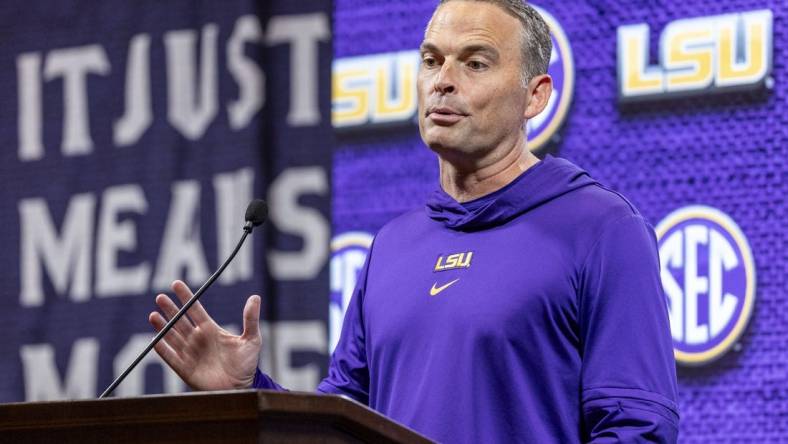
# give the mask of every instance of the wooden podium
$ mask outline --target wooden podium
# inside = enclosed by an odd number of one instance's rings
[[[411,430],[394,422],[356,402],[339,396],[247,390],[192,393],[177,395],[158,395],[130,398],[4,404],[0,406],[0,442],[29,444],[38,443],[255,443],[427,443],[431,441]]]

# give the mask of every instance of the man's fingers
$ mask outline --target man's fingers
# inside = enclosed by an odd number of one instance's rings
[[[166,321],[160,313],[156,312],[151,312],[149,316],[149,322],[154,328],[157,333],[161,331],[166,324]]]
[[[177,313],[179,309],[170,298],[163,294],[159,294],[156,298],[155,301],[157,305],[164,313],[167,317],[167,319],[172,319]],[[185,315],[176,322],[174,329],[178,330],[183,336],[187,336],[194,328],[194,327]]]
[[[242,339],[250,339],[259,338],[260,334],[259,327],[260,310],[261,302],[260,296],[256,295],[252,295],[246,302],[243,312],[243,328]]]
[[[205,322],[213,321],[207,312],[199,302],[195,302],[188,311],[187,314],[196,325],[199,325]],[[186,284],[179,280],[173,282],[171,287],[182,304],[184,304],[194,295]]]
[[[163,341],[159,341],[154,347],[154,349],[165,362],[179,375],[183,378],[183,375],[186,369],[186,365],[182,359],[168,344]]]
[[[162,338],[162,341],[166,342],[170,347],[173,350],[179,355],[187,354],[188,351],[186,342],[179,332],[173,328]],[[166,320],[158,312],[154,312],[149,315],[149,321],[156,331],[159,332],[163,329],[166,324]]]

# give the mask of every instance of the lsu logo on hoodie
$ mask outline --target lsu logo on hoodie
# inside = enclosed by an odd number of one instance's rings
[[[473,252],[469,250],[468,252],[458,253],[447,255],[440,255],[438,258],[434,268],[434,272],[443,271],[460,268],[470,268]]]

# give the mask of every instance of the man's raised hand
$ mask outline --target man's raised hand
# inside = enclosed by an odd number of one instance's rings
[[[251,387],[256,370],[262,343],[259,327],[260,297],[254,294],[247,300],[243,312],[243,333],[239,336],[231,334],[219,326],[208,314],[199,302],[196,302],[155,347],[156,351],[179,376],[191,387],[198,390],[215,390]],[[156,298],[156,304],[167,317],[167,320],[158,312],[152,312],[149,316],[149,321],[158,333],[178,310],[176,305],[167,295],[159,294]],[[172,289],[183,305],[193,294],[186,284],[176,280],[172,285]]]

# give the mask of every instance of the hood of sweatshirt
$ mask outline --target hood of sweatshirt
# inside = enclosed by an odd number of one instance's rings
[[[453,230],[468,231],[483,229],[502,224],[509,220],[574,190],[597,183],[588,173],[567,160],[548,155],[545,159],[534,165],[513,181],[502,188],[471,202],[460,203],[450,196],[440,187],[427,199],[427,213],[430,218]],[[486,201],[483,205],[473,205],[473,202]]]

